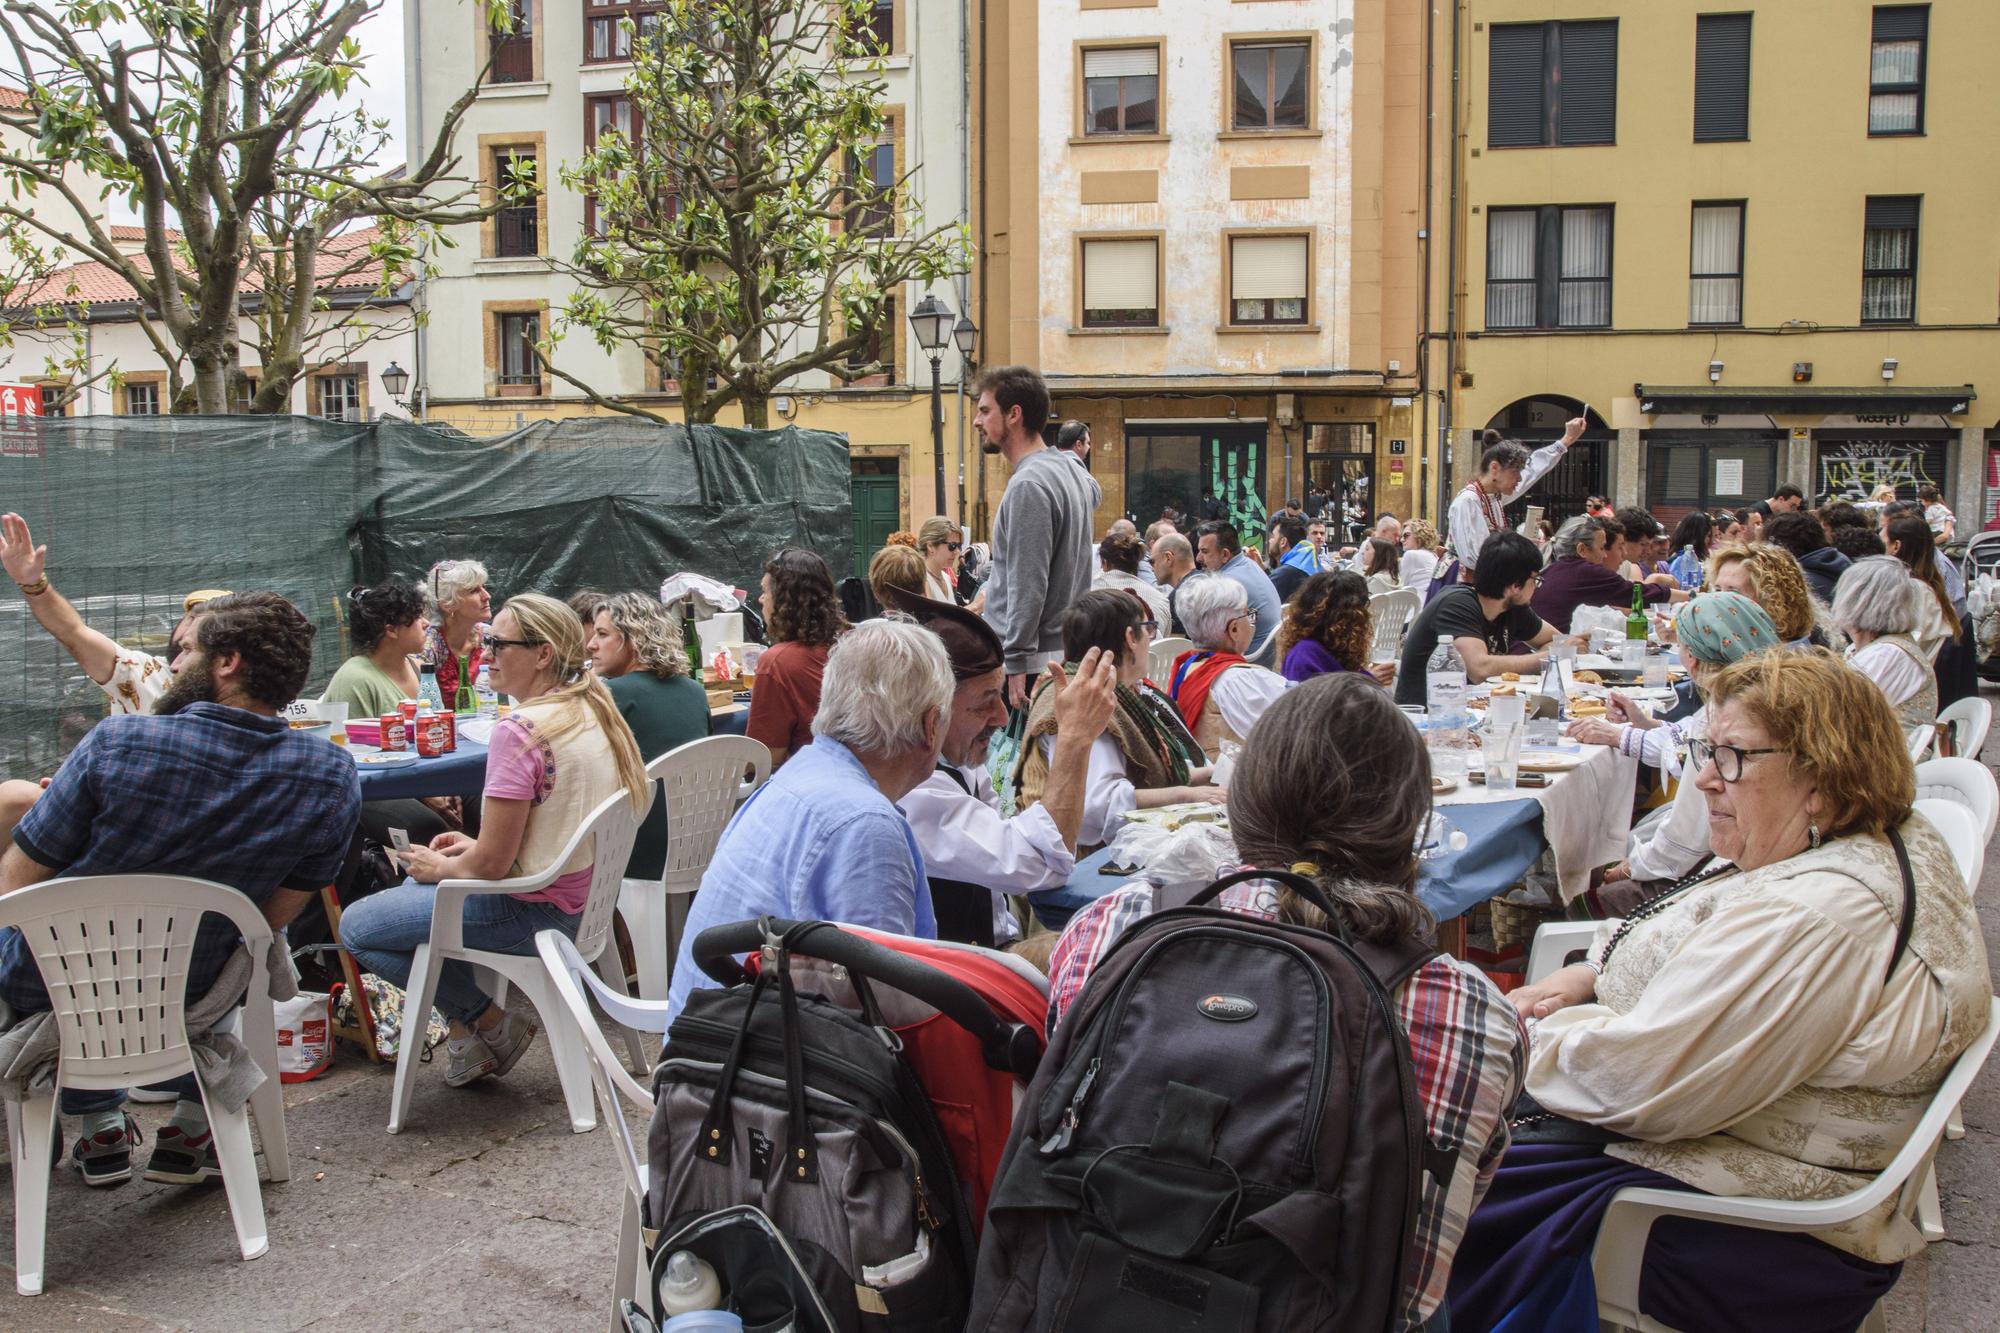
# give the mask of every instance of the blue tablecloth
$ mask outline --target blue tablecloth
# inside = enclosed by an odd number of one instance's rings
[[[710,713],[710,734],[715,736],[726,735],[745,735],[750,707],[746,704],[738,704],[728,711]]]
[[[363,765],[357,767],[362,799],[368,801],[428,797],[449,797],[478,798],[483,790],[487,751],[486,746],[461,735],[453,752],[432,758],[419,758],[415,765],[375,770]]]
[[[1453,919],[1504,891],[1522,877],[1544,851],[1541,804],[1532,798],[1522,800],[1436,807],[1468,839],[1465,849],[1422,862],[1417,895],[1441,921]],[[1064,886],[1027,896],[1039,922],[1059,931],[1077,911],[1125,883],[1130,877],[1100,873],[1110,858],[1109,847],[1080,860]]]

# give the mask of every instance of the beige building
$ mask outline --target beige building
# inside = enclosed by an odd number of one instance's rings
[[[1407,515],[1422,488],[1417,375],[1421,324],[1423,8],[1412,0],[1251,0],[1196,5],[1124,0],[986,0],[974,66],[978,109],[974,202],[980,251],[976,303],[988,361],[1028,363],[1048,377],[1058,419],[1078,418],[1092,427],[1091,468],[1106,491],[1098,527],[1127,512],[1146,524],[1167,507],[1196,511],[1208,493],[1248,532],[1287,499],[1320,489],[1346,500],[1358,520],[1384,509]],[[983,468],[988,517],[1005,481],[1003,465]]]
[[[1670,522],[1692,508],[1747,505],[1789,481],[1811,494],[1863,495],[1879,484],[1939,483],[1967,532],[1986,523],[2000,400],[1991,382],[2000,366],[2000,151],[1987,105],[1985,55],[2000,46],[2000,7],[1987,0],[1886,4],[1806,0],[1722,7],[1676,0],[1633,6],[1574,0],[1466,0],[1439,13],[1438,118],[1449,129],[1434,160],[1433,197],[1460,200],[1447,243],[1435,254],[1432,383],[1450,388],[1441,423],[1459,485],[1476,462],[1478,430],[1491,426],[1540,444],[1587,404],[1591,433],[1534,497],[1564,515],[1594,492],[1645,505]]]
[[[461,227],[456,246],[435,255],[439,273],[422,283],[417,299],[429,316],[413,368],[413,404],[427,416],[475,431],[505,430],[518,422],[596,412],[579,392],[538,368],[527,349],[572,288],[547,262],[548,255],[568,255],[588,218],[589,200],[560,184],[560,166],[581,160],[600,124],[632,129],[632,108],[622,91],[631,66],[620,19],[642,22],[660,5],[609,0],[516,0],[523,31],[507,38],[489,33],[475,7],[405,5],[411,142],[426,142],[447,109],[492,57],[494,70],[461,123],[458,144],[470,171],[496,184],[512,157],[530,156],[546,189],[535,204],[508,209],[484,224]],[[821,372],[803,378],[773,402],[772,423],[837,431],[849,437],[855,459],[856,546],[864,562],[889,533],[937,513],[930,405],[930,364],[910,332],[908,313],[930,293],[957,313],[967,310],[964,281],[894,293],[884,325],[882,356],[891,373],[846,383]],[[885,73],[890,130],[866,169],[913,174],[910,187],[928,225],[967,218],[965,32],[964,5],[877,0],[868,19],[889,50]],[[558,366],[609,395],[639,402],[673,421],[680,416],[674,385],[651,374],[638,345],[605,350],[574,332],[556,349]],[[970,411],[957,393],[963,362],[949,347],[943,353],[946,512],[960,513],[961,462],[970,452]]]

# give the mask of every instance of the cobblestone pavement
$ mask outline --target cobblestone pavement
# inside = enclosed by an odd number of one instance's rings
[[[409,1125],[401,1135],[386,1134],[389,1075],[345,1051],[327,1077],[285,1090],[294,1171],[290,1183],[263,1188],[272,1250],[254,1263],[241,1263],[220,1185],[186,1189],[135,1180],[115,1189],[88,1190],[68,1167],[57,1170],[50,1189],[45,1295],[25,1300],[12,1291],[12,1188],[0,1189],[0,1329],[23,1333],[45,1330],[337,1330],[584,1330],[606,1326],[621,1185],[609,1135],[571,1133],[546,1043],[540,1040],[506,1080],[448,1090],[438,1064],[421,1070]],[[1889,1304],[1892,1333],[1990,1331],[2000,1322],[2000,1078],[1989,1070],[1964,1104],[1967,1137],[1941,1149],[1940,1184],[1948,1237],[1908,1264]],[[2000,962],[2000,856],[1989,856],[1979,898],[1990,957]],[[149,1145],[170,1107],[135,1106]],[[2000,732],[1985,757],[2000,760]]]

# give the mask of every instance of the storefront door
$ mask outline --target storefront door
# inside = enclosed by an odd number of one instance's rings
[[[1206,424],[1126,422],[1126,507],[1142,529],[1169,508],[1184,516],[1187,527],[1209,518],[1226,518],[1239,530],[1245,543],[1263,540],[1267,510],[1264,501],[1265,429],[1262,424],[1226,423]]]

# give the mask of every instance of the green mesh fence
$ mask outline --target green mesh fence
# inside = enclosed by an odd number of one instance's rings
[[[394,575],[416,581],[438,558],[478,559],[487,566],[496,605],[512,592],[656,590],[664,576],[689,569],[753,590],[763,561],[779,546],[798,543],[820,551],[836,571],[849,568],[851,533],[847,445],[841,436],[792,428],[763,432],[600,419],[539,423],[505,436],[476,440],[400,421],[348,425],[298,417],[85,417],[11,426],[0,446],[0,509],[20,512],[49,551],[49,578],[91,625],[126,645],[162,653],[186,593],[197,588],[271,589],[295,601],[319,626],[312,686],[315,693],[346,653],[339,603],[351,585]],[[102,693],[32,618],[17,592],[0,584],[0,777],[46,776],[105,710]]]

